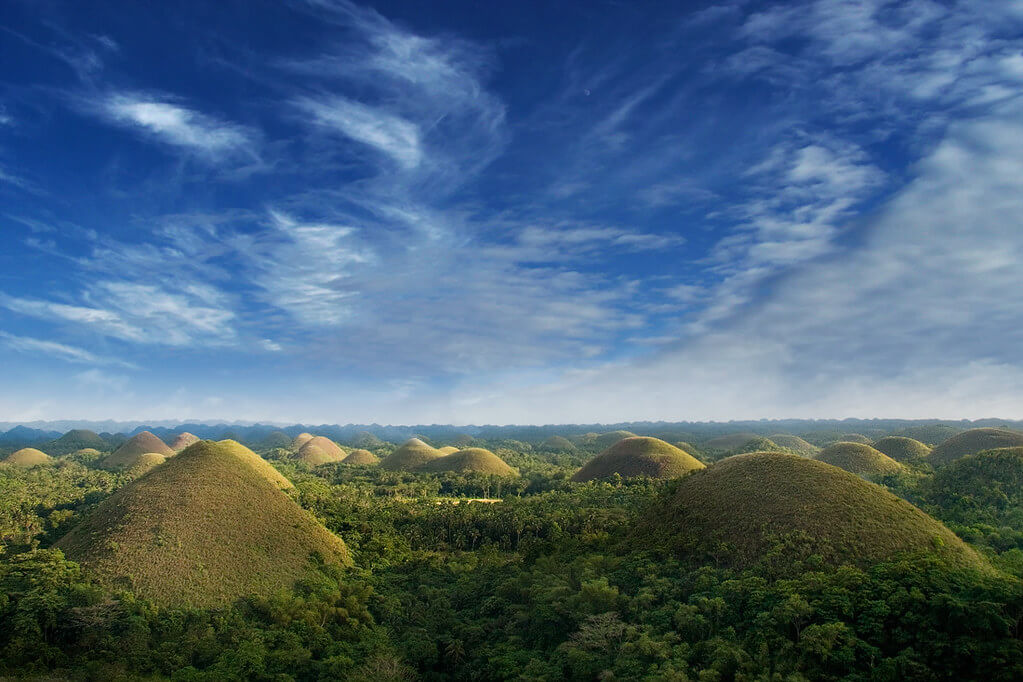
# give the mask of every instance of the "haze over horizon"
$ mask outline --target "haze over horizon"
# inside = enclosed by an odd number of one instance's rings
[[[1023,101],[1023,6],[1017,3],[813,0],[800,6],[739,1],[672,6],[519,3],[485,11],[470,2],[430,8],[415,3],[314,0],[146,5],[13,2],[6,9],[0,44],[0,420],[203,420],[204,415],[280,423],[501,424],[863,417],[960,419],[1023,416]]]

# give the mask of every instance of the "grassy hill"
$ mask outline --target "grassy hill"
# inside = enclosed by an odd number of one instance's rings
[[[576,446],[569,440],[561,436],[551,436],[544,440],[540,445],[541,449],[557,452],[573,452],[577,450]]]
[[[839,442],[828,446],[815,455],[814,459],[840,468],[857,475],[866,476],[893,474],[902,470],[902,465],[869,445],[853,442]]]
[[[811,456],[818,452],[819,448],[800,437],[795,435],[778,433],[769,436],[769,439],[780,447],[804,456]]]
[[[740,432],[716,437],[708,440],[702,443],[701,449],[705,451],[722,452],[729,452],[741,447],[749,441],[759,438],[759,434],[748,432]]]
[[[90,448],[102,451],[108,451],[111,447],[103,438],[93,431],[85,429],[73,429],[45,446],[45,450],[55,456],[60,456],[76,452],[83,449]]]
[[[121,469],[131,466],[140,455],[148,453],[157,453],[169,458],[177,454],[159,438],[148,431],[142,431],[129,439],[101,462],[102,467],[108,469]]]
[[[459,451],[459,448],[454,446],[445,446],[437,449],[440,453],[444,455],[448,455],[453,454]]]
[[[297,452],[302,446],[313,438],[314,438],[313,434],[305,432],[299,434],[292,440],[291,444],[291,448]]]
[[[435,459],[446,456],[418,438],[411,438],[403,444],[381,462],[380,467],[386,470],[412,471]]]
[[[201,440],[196,436],[189,432],[183,432],[178,434],[169,446],[174,452],[178,452]]]
[[[380,460],[376,455],[369,451],[364,449],[353,449],[342,461],[343,464],[361,466],[378,464]]]
[[[336,443],[324,437],[315,436],[302,445],[295,458],[312,466],[317,466],[328,463],[343,461],[347,455]]]
[[[878,440],[873,444],[874,448],[898,462],[904,462],[928,456],[931,452],[931,448],[919,441],[911,438],[899,436],[888,436]]]
[[[422,465],[420,470],[426,472],[444,472],[467,473],[503,476],[518,476],[518,471],[507,464],[495,454],[483,448],[468,448],[452,454],[431,460]]]
[[[260,447],[267,450],[277,448],[287,449],[291,446],[292,440],[287,434],[278,430],[267,434],[260,443]]]
[[[975,512],[985,515],[988,523],[1001,525],[1001,516],[1007,512],[1015,511],[1023,507],[1023,446],[990,450],[960,458],[938,471],[929,485],[928,499],[944,508]]]
[[[145,453],[137,458],[133,464],[128,467],[126,472],[128,475],[136,478],[143,475],[166,461],[166,457],[158,453]]]
[[[636,546],[662,549],[677,555],[739,567],[774,561],[781,567],[813,555],[820,555],[827,563],[869,563],[906,552],[935,554],[953,565],[989,570],[985,561],[942,524],[885,489],[838,468],[795,455],[775,453],[755,453],[731,457],[678,481],[646,514],[636,534]],[[784,552],[771,554],[780,541],[786,543]]]
[[[857,433],[846,433],[848,434],[843,434],[838,438],[836,442],[847,442],[864,444],[869,445],[873,442],[872,439],[865,435]]]
[[[315,552],[331,563],[350,564],[349,552],[342,541],[328,531],[269,480],[252,453],[237,443],[201,441],[114,493],[58,542],[56,546],[107,586],[128,589],[163,606],[181,605],[208,607],[224,605],[247,595],[268,595],[293,584],[309,573],[309,559]]]
[[[616,473],[623,477],[648,476],[654,478],[674,478],[704,467],[702,463],[684,451],[662,440],[648,437],[632,437],[619,441],[584,465],[571,479],[578,482],[611,477]]]
[[[929,460],[935,467],[950,463],[961,457],[993,449],[1023,446],[1023,433],[1003,429],[989,428],[979,428],[965,431],[949,438],[941,443],[932,450]]]
[[[30,467],[53,462],[51,457],[38,449],[29,447],[20,449],[7,456],[2,462],[5,464],[22,467]]]
[[[636,434],[629,431],[621,430],[614,431],[603,433],[595,437],[592,441],[592,446],[602,450],[605,449],[626,438],[636,437]]]

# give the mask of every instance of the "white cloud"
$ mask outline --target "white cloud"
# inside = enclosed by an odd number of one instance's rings
[[[335,129],[352,139],[372,147],[390,157],[405,169],[412,169],[419,165],[423,157],[418,126],[406,120],[378,108],[367,106],[340,96],[331,96],[320,100],[307,97],[297,100],[296,105],[311,115],[319,125]]]
[[[136,368],[133,364],[117,359],[100,356],[81,348],[57,342],[15,335],[0,330],[0,343],[18,352],[41,354],[51,358],[68,362],[101,365],[115,365],[127,368]]]

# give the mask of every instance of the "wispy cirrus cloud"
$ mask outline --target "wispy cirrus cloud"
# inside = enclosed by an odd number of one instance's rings
[[[309,97],[299,98],[295,103],[298,108],[311,115],[316,123],[327,128],[331,128],[356,141],[365,144],[390,157],[405,169],[415,169],[423,158],[419,127],[413,123],[379,108],[371,107],[338,95],[317,99]]]
[[[0,331],[0,344],[19,352],[39,354],[55,359],[75,363],[117,366],[130,369],[137,369],[137,365],[118,359],[101,356],[84,349],[59,342],[16,335]]]

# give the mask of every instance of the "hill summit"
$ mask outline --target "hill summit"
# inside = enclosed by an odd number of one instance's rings
[[[53,461],[51,457],[45,453],[35,448],[28,447],[20,449],[7,456],[3,461],[4,464],[23,467],[30,467],[49,463]]]
[[[510,466],[494,453],[484,448],[466,448],[455,453],[431,460],[422,466],[419,470],[429,472],[447,472],[505,476],[518,476],[518,471]]]
[[[418,438],[411,438],[383,460],[380,465],[381,469],[390,470],[412,471],[435,459],[446,456],[445,455]]]
[[[200,440],[197,436],[189,432],[182,432],[176,436],[172,443],[168,446],[175,452],[179,452]]]
[[[855,442],[838,442],[828,446],[815,455],[814,459],[840,468],[854,474],[868,476],[893,474],[903,470],[903,466],[883,453],[868,445]]]
[[[156,453],[168,457],[173,457],[176,453],[160,439],[149,431],[142,431],[129,439],[101,462],[102,467],[108,469],[119,469],[132,466],[140,455],[148,453]]]
[[[932,449],[920,441],[911,438],[899,436],[888,436],[878,440],[873,444],[874,448],[895,460],[899,462],[904,462],[928,456]]]
[[[655,478],[674,478],[695,470],[704,468],[704,464],[686,452],[664,441],[650,437],[631,437],[619,441],[587,463],[570,479],[578,482],[611,477],[616,473],[623,477],[648,476]]]
[[[55,545],[109,587],[127,589],[162,606],[220,607],[246,595],[268,595],[291,586],[310,572],[310,557],[317,555],[330,564],[350,564],[349,553],[342,540],[328,531],[273,483],[255,455],[234,441],[200,441],[114,493]]]
[[[769,560],[794,563],[811,555],[819,555],[830,563],[868,563],[911,551],[936,554],[955,565],[989,570],[985,561],[941,523],[885,489],[839,468],[792,454],[754,453],[730,457],[680,480],[669,493],[649,510],[636,533],[636,544],[698,558],[712,558],[727,565],[743,567]],[[785,552],[779,554],[770,552],[781,541],[786,541]]]
[[[965,431],[951,437],[937,445],[932,451],[929,460],[935,467],[949,463],[964,456],[978,453],[984,451],[994,449],[1023,446],[1023,433],[1003,429],[989,428],[979,428]]]
[[[322,436],[315,436],[302,444],[295,458],[312,466],[317,466],[328,463],[341,461],[348,455],[336,443]]]

